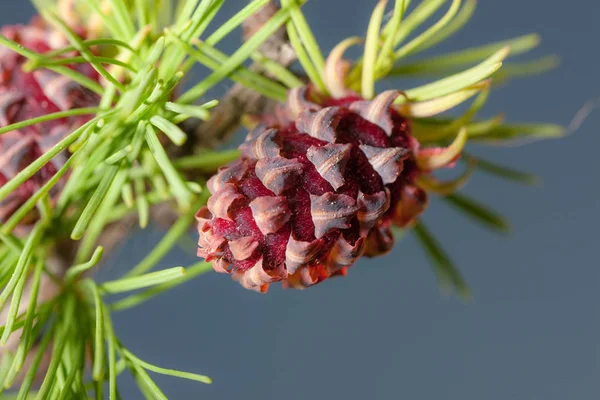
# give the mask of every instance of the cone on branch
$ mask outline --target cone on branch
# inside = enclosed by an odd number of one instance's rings
[[[427,193],[415,184],[418,177],[434,169],[452,166],[462,149],[466,136],[463,130],[449,148],[423,149],[412,135],[410,120],[402,116],[392,104],[401,93],[387,90],[370,101],[354,95],[338,98],[322,97],[307,87],[291,90],[286,104],[250,133],[241,148],[241,159],[223,168],[209,180],[208,187],[212,195],[207,205],[197,215],[200,236],[198,255],[212,262],[217,271],[230,274],[245,287],[264,292],[272,282],[283,281],[285,287],[301,288],[311,286],[333,276],[344,275],[362,254],[371,257],[387,253],[394,244],[392,226],[404,227],[412,223],[427,207]]]

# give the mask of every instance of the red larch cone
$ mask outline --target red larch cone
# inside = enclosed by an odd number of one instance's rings
[[[209,180],[208,187],[212,195],[207,206],[199,211],[197,217],[200,236],[198,255],[211,262],[217,271],[230,274],[245,287],[264,292],[272,282],[282,281],[285,287],[301,288],[311,286],[332,276],[341,275],[362,255],[375,256],[389,252],[394,242],[391,227],[411,224],[427,205],[427,194],[415,185],[415,179],[427,169],[439,168],[452,163],[457,157],[456,149],[420,150],[419,144],[411,134],[410,122],[391,106],[400,93],[388,90],[369,102],[354,95],[336,99],[311,99],[308,88],[291,89],[286,104],[262,126],[252,131],[241,146],[242,158],[223,168]]]

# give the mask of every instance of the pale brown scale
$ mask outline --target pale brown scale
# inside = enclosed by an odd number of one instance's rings
[[[216,193],[224,184],[229,183],[236,183],[242,179],[246,171],[246,168],[241,160],[238,160],[228,166],[222,167],[219,168],[218,173],[211,177],[207,182],[207,186],[211,194]]]
[[[93,98],[93,94],[74,81],[67,77],[46,69],[41,69],[33,72],[34,76],[38,82],[45,96],[53,102],[60,110],[65,111],[69,110],[82,104],[89,103],[88,98]]]
[[[21,94],[15,91],[8,91],[6,92],[0,93],[0,126],[4,127],[11,124],[14,119],[14,115],[25,100],[25,97]]]
[[[232,280],[233,280],[243,285],[242,281],[245,273],[245,271],[234,269],[233,268],[231,275]]]
[[[393,90],[382,92],[382,93],[370,101],[358,101],[351,104],[349,108],[360,115],[361,117],[383,129],[388,136],[392,135],[394,124],[391,117],[390,108],[395,100],[400,94],[400,92]]]
[[[313,261],[322,249],[323,247],[323,241],[320,239],[309,242],[299,241],[294,239],[293,235],[291,235],[287,244],[285,255],[285,263],[288,274],[294,274],[299,267],[306,265]]]
[[[288,222],[291,216],[291,213],[287,205],[286,197],[278,197],[262,196],[254,199],[250,204],[253,216],[258,227],[264,235],[276,232]]]
[[[365,245],[365,255],[371,257],[379,256],[385,254],[391,250],[394,244],[394,239],[392,234],[389,228],[384,227],[380,226],[375,226],[370,232],[366,240]]]
[[[398,177],[401,173],[403,169],[403,162],[408,156],[410,152],[408,149],[398,147],[386,148],[381,148],[364,145],[359,145],[360,149],[364,153],[372,167],[380,176],[384,184],[389,184],[395,182]]]
[[[205,229],[210,229],[210,225],[213,217],[208,208],[209,207],[203,206],[205,207],[200,208],[196,214],[195,213],[195,218],[197,222],[197,227],[199,232],[204,232],[207,230]]]
[[[240,282],[245,288],[261,291],[261,292],[266,291],[268,284],[284,279],[287,275],[283,263],[272,270],[265,270],[264,268],[263,259],[261,258],[253,267],[243,273],[240,277]]]
[[[212,261],[213,268],[216,272],[226,274],[230,274],[233,272],[230,263],[229,263],[223,258],[219,258]]]
[[[203,233],[199,239],[198,244],[198,250],[197,248],[198,255],[203,254],[202,257],[206,258],[209,253],[208,250],[210,246],[210,229],[206,230],[204,230]]]
[[[268,129],[253,139],[244,143],[239,147],[243,155],[250,158],[255,159],[270,158],[280,156],[281,149],[274,139],[279,135],[276,129]]]
[[[404,227],[412,224],[419,215],[426,209],[428,202],[428,197],[426,192],[420,188],[412,186],[403,187],[400,195],[400,199],[395,209],[394,222],[398,227]]]
[[[391,195],[388,188],[385,188],[385,190],[371,195],[359,192],[357,202],[359,209],[357,216],[360,226],[360,234],[362,237],[366,237],[371,229],[375,226],[380,217],[386,213],[390,206]]]
[[[229,248],[233,256],[237,260],[245,260],[251,257],[254,252],[259,245],[259,244],[254,238],[250,236],[246,236],[238,239],[229,241]]]
[[[319,280],[312,276],[310,268],[307,266],[303,266],[296,271],[293,275],[289,275],[286,280],[282,284],[284,288],[304,289],[314,285]]]
[[[340,236],[332,248],[329,256],[329,260],[327,264],[327,269],[330,274],[334,274],[342,268],[347,266],[351,266],[356,260],[362,256],[365,248],[365,239],[361,237],[353,245],[346,241],[343,236]]]
[[[308,110],[301,112],[296,122],[296,127],[299,132],[306,133],[315,138],[332,143],[336,142],[336,130],[339,120],[341,108],[337,107],[328,107],[315,112]]]
[[[297,179],[303,172],[304,166],[296,159],[288,159],[281,157],[275,157],[273,158],[261,159],[256,163],[255,170],[256,175],[261,181],[263,185],[277,195],[281,195],[286,190],[297,185]]]
[[[328,192],[321,196],[314,195],[310,195],[311,205],[311,214],[313,223],[315,227],[315,236],[318,240],[330,231],[334,229],[346,229],[350,227],[352,219],[356,216],[358,209],[354,199],[347,195],[343,194],[336,194]]]
[[[244,196],[238,192],[236,186],[230,183],[224,185],[215,193],[209,198],[207,205],[214,217],[228,220],[232,220],[229,212],[233,203],[237,200],[244,199]]]
[[[259,124],[250,130],[246,136],[245,141],[248,141],[256,139],[256,138],[269,129],[266,125],[262,124]]]
[[[315,167],[317,171],[324,179],[328,181],[335,190],[339,189],[345,183],[344,174],[345,169],[352,147],[350,144],[329,144],[320,147],[312,146],[307,150],[307,157],[309,160]]]
[[[209,255],[208,249],[209,245],[206,238],[205,237],[201,237],[198,242],[197,255],[199,257],[205,258],[206,259]]]
[[[288,116],[292,120],[296,119],[302,111],[306,110],[310,110],[315,111],[321,109],[322,107],[312,102],[307,99],[308,90],[306,87],[292,88],[288,93],[285,109],[289,115]]]
[[[17,131],[13,131],[5,134],[0,145],[0,173],[9,176],[14,176],[22,169],[21,161],[28,152],[32,145],[35,141],[33,136],[26,137],[21,135],[21,133]]]
[[[207,231],[204,238],[199,243],[198,254],[202,253],[204,258],[209,261],[219,258],[223,256],[226,243],[226,238],[219,235],[214,235],[212,231]]]

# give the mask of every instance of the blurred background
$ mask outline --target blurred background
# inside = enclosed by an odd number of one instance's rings
[[[600,213],[600,156],[600,111],[592,114],[574,136],[515,148],[471,149],[477,154],[542,176],[542,187],[522,187],[477,173],[464,192],[494,207],[512,221],[512,234],[504,237],[488,233],[435,201],[424,218],[460,267],[475,295],[470,303],[441,295],[424,254],[410,235],[386,257],[358,262],[346,278],[330,280],[307,291],[284,291],[275,284],[265,296],[246,291],[225,276],[210,273],[138,308],[114,315],[117,333],[128,347],[145,360],[163,366],[208,374],[215,382],[209,386],[162,376],[154,376],[170,399],[410,399],[598,399],[600,395],[600,266],[598,261]],[[460,33],[427,53],[445,52],[535,32],[542,34],[543,44],[527,58],[556,52],[563,59],[560,68],[542,76],[512,81],[509,86],[493,92],[483,114],[488,117],[503,111],[509,121],[542,121],[567,125],[586,101],[600,96],[598,39],[600,35],[600,4],[595,0],[508,0],[481,1],[474,17]],[[329,51],[341,38],[364,33],[375,1],[324,0],[308,2],[304,11],[324,51]],[[160,226],[145,232],[137,232],[100,273],[104,280],[137,263],[162,235]],[[34,10],[25,0],[2,8],[0,24],[28,21]],[[191,249],[174,251],[160,266],[187,265],[197,261]],[[122,376],[122,395],[125,400],[141,398],[131,378]],[[234,14],[246,1],[226,0],[220,18]],[[239,43],[234,36],[222,46],[231,53]],[[398,80],[394,86],[400,89],[412,87],[411,82]],[[229,83],[222,83],[218,90],[227,91]]]

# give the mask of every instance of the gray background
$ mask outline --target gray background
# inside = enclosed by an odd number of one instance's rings
[[[155,378],[172,399],[464,399],[597,399],[600,395],[600,275],[598,271],[599,174],[600,115],[597,111],[573,137],[518,148],[474,149],[497,160],[544,176],[544,187],[527,188],[477,174],[465,192],[490,204],[514,221],[511,237],[493,236],[435,202],[429,210],[425,219],[460,265],[476,296],[469,305],[440,295],[424,255],[411,237],[401,242],[388,257],[358,262],[347,278],[333,280],[304,292],[284,291],[275,286],[265,297],[245,291],[226,277],[211,273],[141,307],[115,316],[116,328],[124,343],[143,358],[159,365],[210,374],[215,384],[208,386],[159,376]],[[540,77],[517,81],[493,94],[485,112],[488,116],[504,110],[511,121],[536,120],[567,124],[586,100],[600,96],[598,43],[600,7],[596,0],[506,0],[481,2],[474,18],[462,32],[434,51],[458,49],[535,31],[543,34],[544,42],[535,54],[556,53],[562,57],[561,68]],[[362,34],[375,1],[326,0],[309,2],[304,9],[325,51],[347,35]],[[159,231],[137,234],[103,274],[110,277],[137,262],[160,237]],[[24,1],[3,8],[0,23],[26,21],[32,8]],[[177,250],[161,266],[187,265],[196,259]],[[122,380],[124,399],[141,399],[129,377]],[[240,0],[227,0],[222,15],[230,15],[244,2]],[[230,40],[224,48],[232,50],[236,40]],[[398,81],[399,89],[411,84]]]

